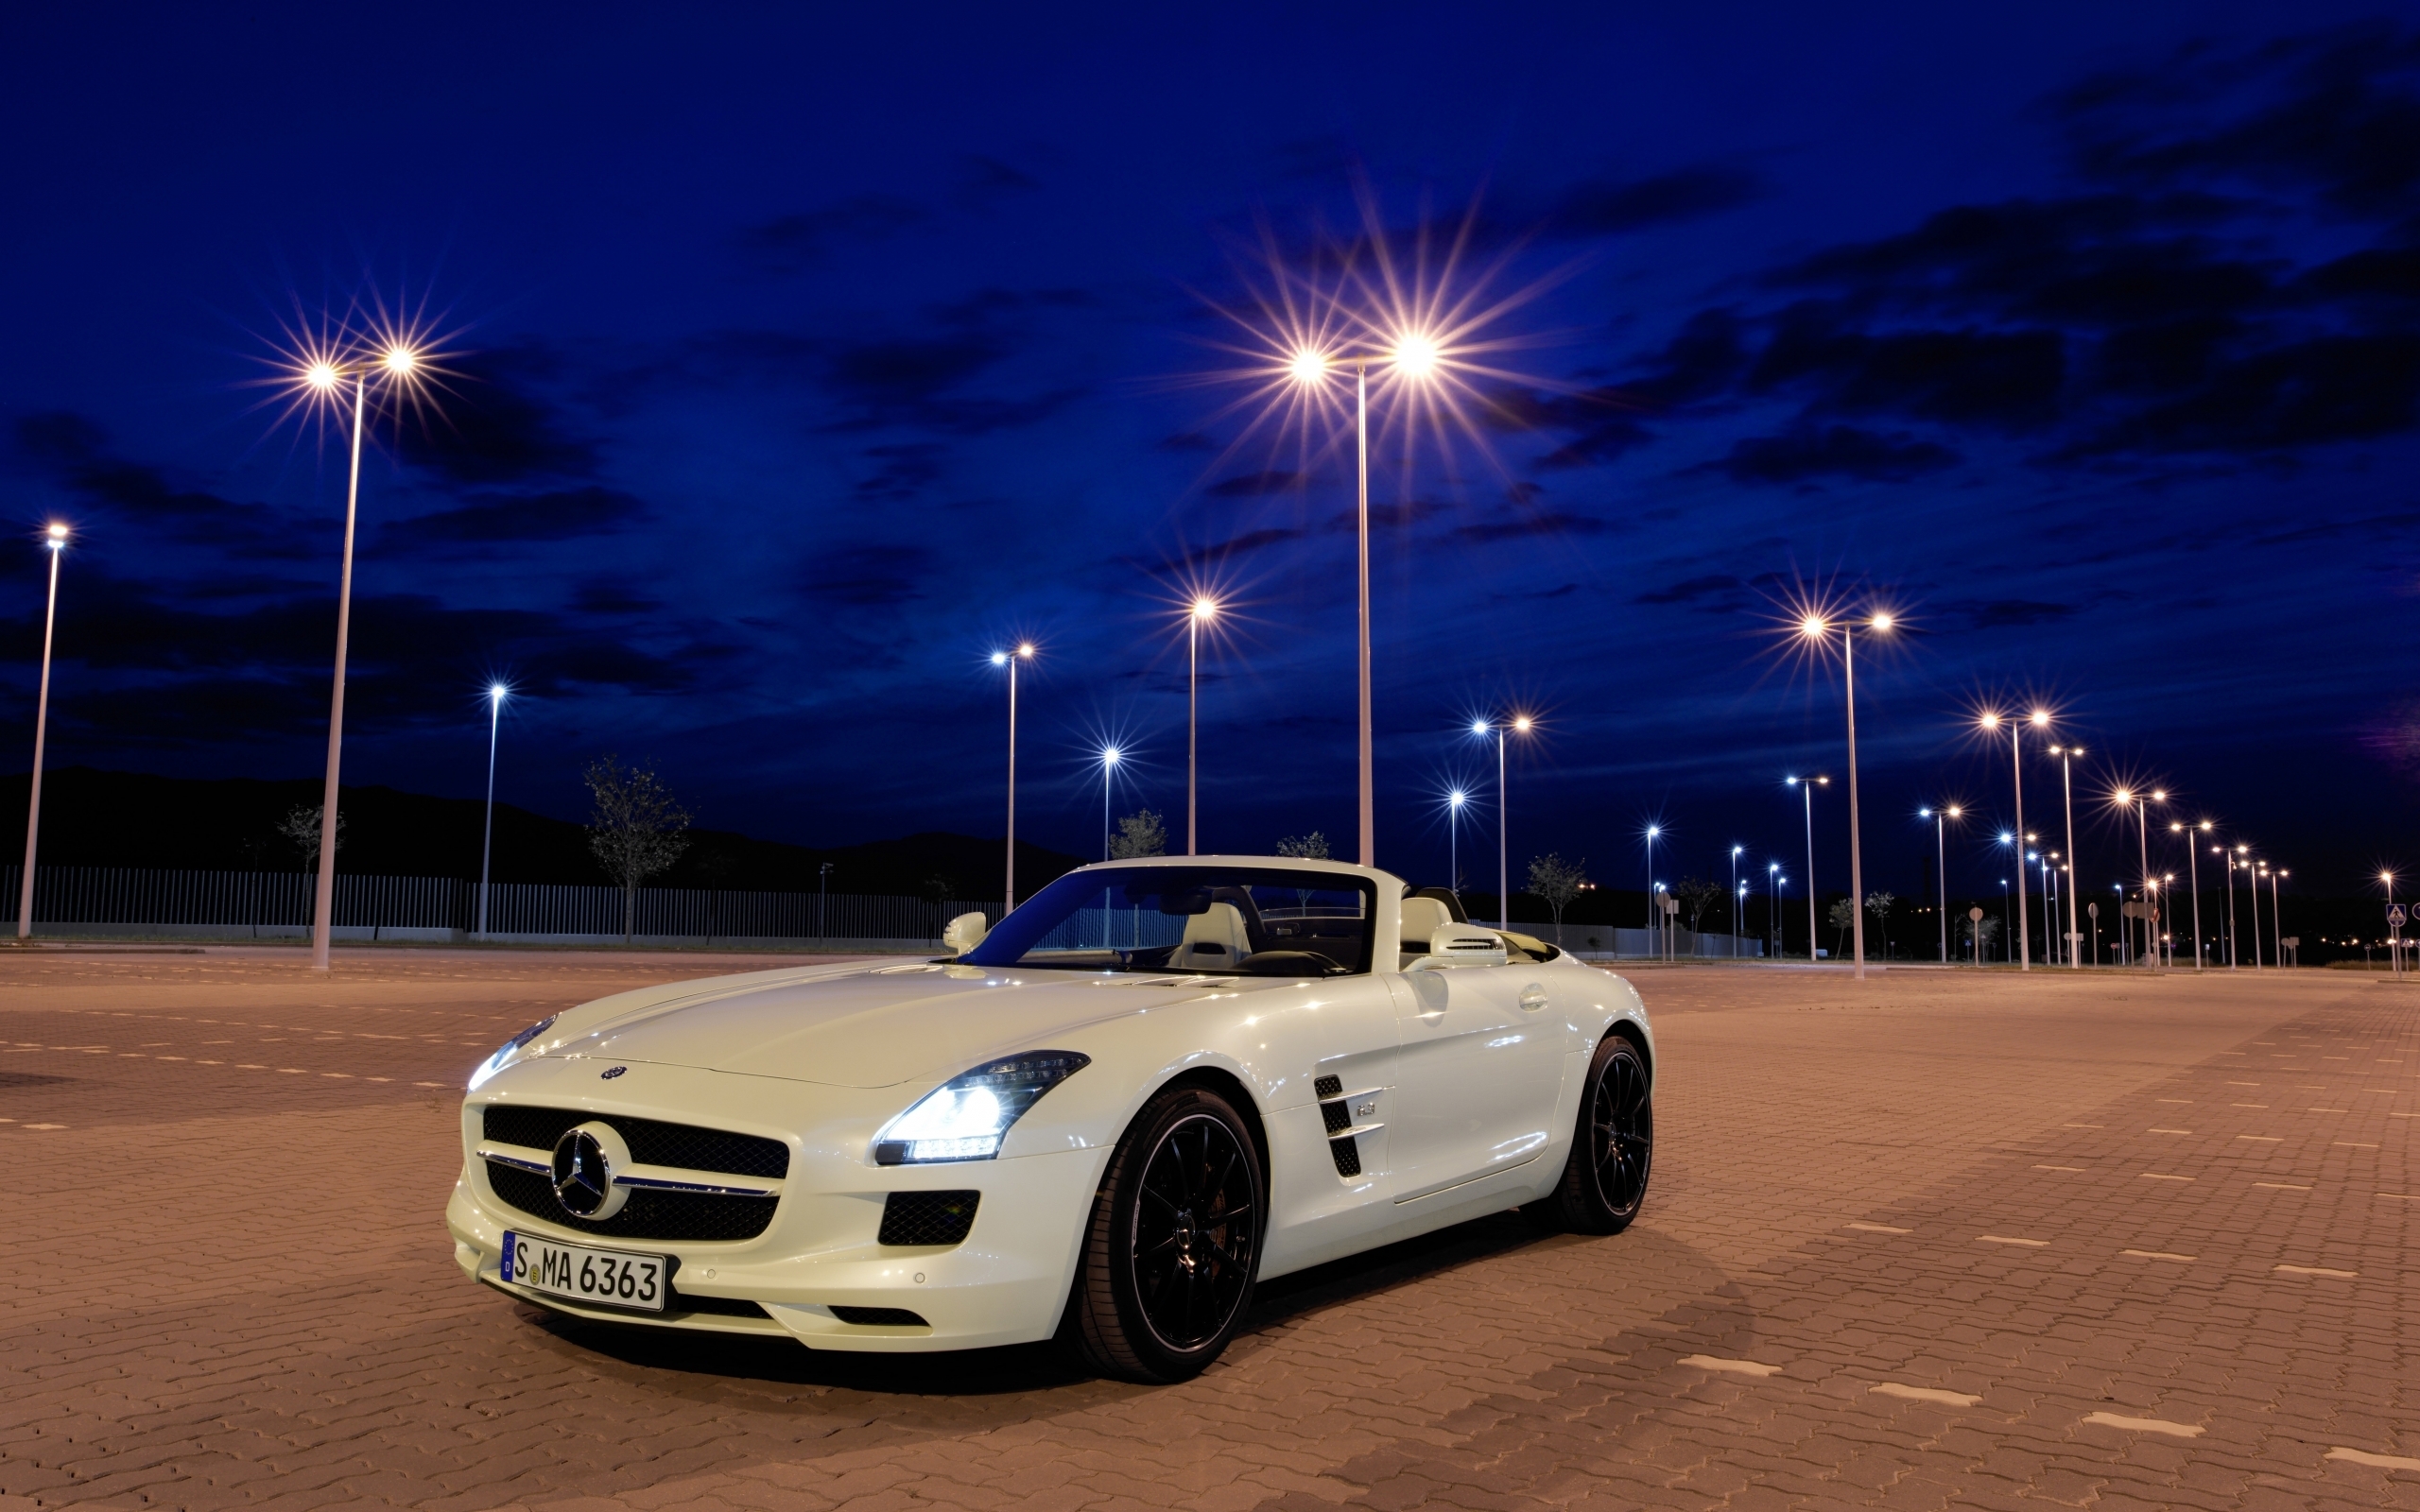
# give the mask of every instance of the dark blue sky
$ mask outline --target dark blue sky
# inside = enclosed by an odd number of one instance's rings
[[[1476,208],[1476,259],[1522,300],[1494,328],[1526,342],[1471,405],[1478,438],[1416,447],[1383,416],[1374,478],[1381,864],[1442,875],[1438,788],[1482,765],[1461,730],[1476,710],[1521,704],[1546,722],[1513,772],[1514,863],[1551,847],[1634,885],[1649,816],[1675,830],[1665,876],[1801,848],[1786,771],[1841,765],[1838,682],[1776,651],[1770,620],[1800,584],[1891,603],[1916,632],[1859,666],[1870,885],[1917,886],[1917,804],[1947,796],[2004,815],[2009,777],[1964,731],[1978,702],[2044,699],[2096,754],[2168,785],[2322,889],[2351,890],[2375,858],[2417,861],[2411,619],[2420,381],[2420,35],[2376,6],[1787,7],[1414,7],[835,12],[428,6],[366,19],[320,8],[48,8],[13,15],[0,57],[0,117],[13,150],[0,478],[26,530],[4,631],[10,723],[29,740],[43,519],[78,524],[62,602],[51,760],[198,775],[311,775],[323,745],[342,455],[251,388],[283,318],[381,294],[438,310],[462,355],[441,419],[383,430],[365,476],[347,778],[468,796],[480,787],[487,677],[511,677],[502,796],[579,818],[578,765],[602,749],[654,759],[706,825],[828,845],[929,828],[998,833],[1003,697],[985,653],[1018,633],[1045,648],[1025,691],[1023,833],[1080,851],[1098,847],[1099,736],[1135,748],[1116,802],[1182,813],[1184,656],[1167,599],[1195,571],[1240,600],[1204,679],[1204,846],[1248,851],[1316,826],[1349,849],[1353,795],[1351,476],[1339,458],[1250,432],[1212,310],[1266,279],[1257,225],[1288,254],[1359,232],[1358,182],[1401,250]],[[1838,809],[1819,816],[1820,881],[1844,885]],[[2093,825],[2085,881],[2116,879],[2116,832]],[[1952,881],[1991,886],[1972,841]],[[2056,780],[2031,763],[2029,818]]]

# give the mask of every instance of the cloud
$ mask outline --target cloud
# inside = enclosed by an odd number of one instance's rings
[[[1901,415],[1955,424],[1978,424],[2013,430],[2038,427],[2057,417],[2066,367],[2065,337],[2056,331],[1927,330],[1874,334],[1843,328],[1832,308],[1803,305],[1785,313],[1747,378],[1750,391],[1766,394],[1797,391],[1807,395],[1815,410]]]
[[[173,482],[164,470],[112,455],[106,433],[88,418],[69,412],[43,412],[23,417],[14,428],[18,449],[43,472],[52,477],[86,507],[121,513],[142,528],[180,541],[211,545],[257,558],[295,560],[317,557],[324,546],[318,529],[297,524],[268,506],[243,503]]]
[[[844,545],[817,552],[808,559],[800,582],[806,596],[818,605],[855,608],[891,608],[926,596],[937,562],[932,550],[924,546],[865,542]]]
[[[1635,595],[1634,602],[1654,605],[1678,604],[1695,604],[1710,597],[1720,597],[1727,601],[1736,597],[1745,587],[1738,577],[1727,574],[1713,574],[1688,578],[1663,588]]]
[[[942,460],[948,449],[940,443],[921,442],[869,447],[861,454],[878,464],[873,474],[858,479],[853,490],[858,498],[899,503],[915,496],[942,476]]]
[[[1217,498],[1258,497],[1285,491],[1297,487],[1303,476],[1300,472],[1286,471],[1258,471],[1232,476],[1210,486],[1204,490],[1207,496]]]
[[[562,408],[542,395],[539,386],[553,376],[557,366],[549,353],[526,346],[480,353],[453,364],[463,375],[450,384],[436,411],[402,448],[406,462],[459,484],[499,485],[592,477],[599,465],[595,442],[574,432]]]
[[[587,579],[579,584],[570,607],[579,613],[600,615],[624,615],[650,613],[662,608],[662,601],[639,591],[635,582],[599,576]]]
[[[1184,432],[1166,437],[1154,445],[1155,450],[1176,453],[1197,453],[1215,452],[1220,449],[1219,444],[1212,438],[1199,432]]]
[[[2015,627],[2063,621],[2072,617],[2078,611],[2076,605],[2012,599],[1986,601],[1963,601],[1944,606],[1948,611],[1963,613],[1974,629]]]
[[[443,546],[517,541],[553,541],[616,531],[646,518],[650,511],[641,500],[625,491],[600,486],[483,498],[471,504],[389,523],[381,531],[381,549],[406,551]]]
[[[1564,191],[1552,208],[1548,223],[1555,233],[1567,236],[1599,236],[1627,233],[1653,226],[1700,219],[1737,208],[1770,193],[1760,177],[1744,168],[1717,164],[1696,164],[1640,179],[1589,180]]]
[[[1960,460],[1956,454],[1938,444],[1837,424],[1823,429],[1806,428],[1780,435],[1740,438],[1722,460],[1710,465],[1739,483],[1754,485],[1793,485],[1824,477],[1841,477],[1871,482],[1904,482],[1953,466]]]
[[[825,259],[841,241],[874,241],[921,225],[929,218],[928,212],[915,202],[891,195],[869,194],[851,197],[820,208],[773,218],[743,229],[736,238],[744,254],[770,271],[794,273]]]
[[[1454,538],[1471,542],[1495,541],[1547,535],[1590,536],[1602,535],[1616,528],[1613,524],[1599,517],[1583,515],[1569,511],[1529,511],[1487,522],[1473,523],[1457,527],[1452,533]]]

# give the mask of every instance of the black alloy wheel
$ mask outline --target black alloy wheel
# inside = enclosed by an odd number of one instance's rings
[[[1142,1111],[1112,1158],[1097,1201],[1059,1339],[1083,1365],[1101,1373],[1148,1383],[1168,1383],[1194,1376],[1217,1358],[1245,1317],[1256,1275],[1266,1208],[1259,1157],[1250,1127],[1226,1099],[1203,1088],[1180,1088],[1158,1097]]]
[[[1634,1043],[1620,1034],[1607,1034],[1592,1058],[1570,1153],[1556,1191],[1523,1210],[1546,1226],[1582,1233],[1614,1234],[1626,1228],[1641,1209],[1651,1175],[1653,1137],[1651,1083],[1643,1056]]]

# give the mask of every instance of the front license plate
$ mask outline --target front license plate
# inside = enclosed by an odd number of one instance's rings
[[[610,1251],[562,1244],[547,1239],[508,1231],[503,1236],[501,1274],[508,1281],[547,1294],[587,1303],[652,1312],[665,1312],[670,1268],[667,1257]]]

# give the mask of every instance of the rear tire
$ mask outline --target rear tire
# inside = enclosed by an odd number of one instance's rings
[[[1607,1236],[1625,1230],[1643,1206],[1651,1164],[1653,1127],[1651,1081],[1643,1055],[1633,1041],[1619,1034],[1607,1034],[1592,1057],[1578,1110],[1574,1139],[1562,1177],[1554,1192],[1522,1210],[1543,1228]]]
[[[1260,1159],[1249,1125],[1227,1099],[1204,1088],[1187,1087],[1166,1091],[1147,1105],[1119,1142],[1096,1196],[1057,1342],[1075,1363],[1096,1373],[1156,1385],[1190,1379],[1218,1358],[1249,1312],[1266,1211]]]

